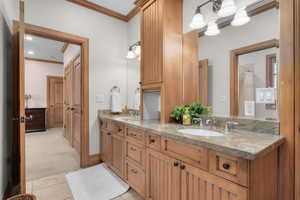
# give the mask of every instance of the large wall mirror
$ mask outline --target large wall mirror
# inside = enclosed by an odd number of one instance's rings
[[[279,6],[277,1],[263,0],[265,1],[258,1],[236,0],[237,5],[243,4],[250,18],[249,22],[240,26],[233,26],[231,23],[234,16],[217,20],[219,32],[215,31],[214,37],[206,33],[209,28],[213,28],[208,21],[207,26],[199,30],[198,51],[200,74],[199,82],[200,86],[200,100],[212,108],[212,114],[216,116],[235,116],[247,118],[278,121],[278,91],[277,87],[280,69],[279,60]],[[201,10],[204,17],[208,20],[213,18],[215,14],[210,9],[206,10]]]

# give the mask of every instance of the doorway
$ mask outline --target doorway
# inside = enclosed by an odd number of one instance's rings
[[[20,58],[15,60],[14,67],[17,82],[14,86],[14,98],[15,102],[14,115],[16,120],[14,120],[14,154],[19,155],[20,159],[16,163],[14,171],[14,184],[18,186],[20,192],[22,193],[26,192],[26,164],[25,128],[26,122],[32,120],[32,115],[26,116],[25,111],[25,90],[24,69],[25,65],[24,44],[24,39],[25,35],[37,36],[66,43],[74,44],[80,46],[80,56],[75,57],[77,60],[72,60],[73,64],[75,63],[78,68],[73,68],[74,75],[82,81],[69,84],[76,87],[80,84],[79,90],[70,98],[75,103],[67,108],[72,111],[71,125],[73,121],[77,127],[71,129],[78,130],[74,132],[71,131],[75,138],[70,141],[71,147],[76,146],[76,150],[79,150],[80,162],[80,167],[86,167],[89,165],[88,140],[88,107],[89,109],[88,98],[89,93],[88,88],[88,39],[70,34],[57,31],[16,21],[14,21],[13,26],[13,50],[14,56]],[[65,113],[66,105],[62,104],[61,97],[66,87],[60,87],[65,84],[65,79],[61,86],[61,81],[55,80],[48,76],[47,83],[48,93],[46,115],[46,127],[60,127],[64,130],[66,125],[65,120],[66,115]],[[75,96],[81,97],[79,103]],[[58,94],[53,96],[53,92]],[[61,164],[57,163],[58,167]]]

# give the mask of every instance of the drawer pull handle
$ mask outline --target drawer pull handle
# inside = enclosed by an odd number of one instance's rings
[[[230,167],[230,165],[226,163],[224,163],[223,166],[224,169],[228,170]]]
[[[139,173],[138,172],[137,170],[131,169],[131,172],[135,174]]]
[[[107,135],[111,135],[111,133],[107,133]]]
[[[186,167],[185,165],[180,165],[180,169],[184,170]]]
[[[151,137],[149,142],[150,144],[155,143],[155,139],[151,139]]]
[[[128,135],[131,136],[136,137],[138,135],[131,133]]]
[[[136,149],[132,147],[130,148],[132,151],[136,151]]]
[[[121,132],[123,130],[120,128],[119,127],[118,132]]]
[[[179,166],[179,162],[174,162],[173,165],[174,167],[178,167]]]

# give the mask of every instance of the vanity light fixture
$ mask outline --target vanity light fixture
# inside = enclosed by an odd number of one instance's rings
[[[201,8],[199,5],[196,10],[195,14],[190,25],[191,28],[196,29],[200,29],[206,26],[205,19],[204,21],[204,17],[201,13]]]
[[[239,9],[235,15],[234,19],[231,23],[232,26],[241,26],[247,24],[249,21],[250,23],[251,18],[248,15],[246,9],[246,7],[242,7],[244,8]]]
[[[140,41],[130,46],[129,49],[127,56],[127,59],[135,59],[136,57],[140,57],[141,51],[141,46]]]
[[[223,17],[227,17],[233,15],[237,10],[237,8],[234,2],[234,0],[223,0],[221,8],[218,12],[218,16]]]
[[[246,8],[245,6],[241,8],[238,9],[234,1],[235,0],[207,0],[207,1],[203,3],[197,7],[191,23],[190,26],[193,29],[200,29],[205,28],[206,24],[207,26],[207,30],[205,31],[205,35],[212,36],[218,35],[220,32],[217,22],[218,18],[230,17],[231,16],[235,14],[234,19],[231,24],[233,26],[240,26],[245,24],[249,22],[250,18],[247,13]],[[219,17],[212,22],[208,22],[210,23],[205,22],[205,17],[201,12],[201,8],[210,3],[212,4],[212,11]]]
[[[218,26],[215,21],[212,21],[208,23],[208,26],[206,32],[205,30],[205,35],[210,36],[215,36],[219,34],[220,34],[220,30],[219,30]]]

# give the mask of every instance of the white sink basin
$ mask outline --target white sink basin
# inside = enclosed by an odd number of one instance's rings
[[[206,130],[198,129],[181,129],[177,131],[184,134],[185,134],[197,136],[213,137],[222,136],[223,136],[223,134],[215,131]]]

